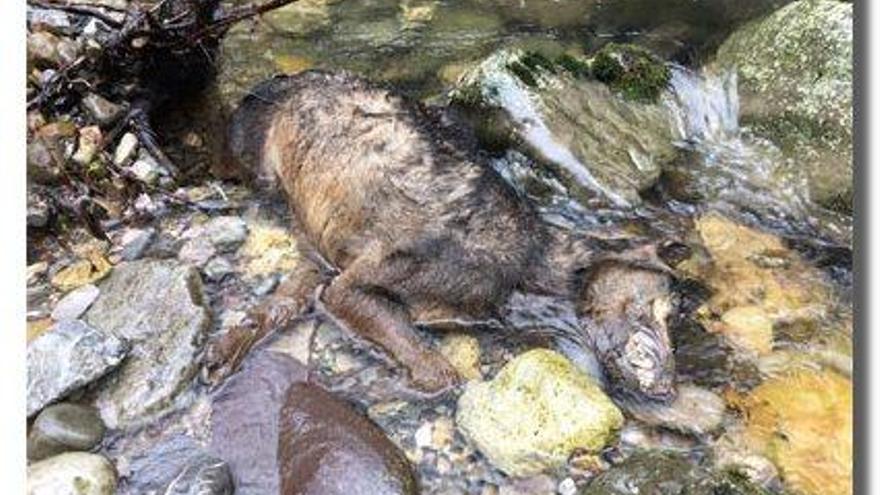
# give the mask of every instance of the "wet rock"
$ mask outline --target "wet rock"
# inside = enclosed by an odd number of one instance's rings
[[[695,221],[698,236],[706,252],[697,252],[695,256],[678,266],[683,272],[706,283],[712,291],[712,297],[697,312],[699,318],[708,330],[723,334],[734,346],[756,353],[765,353],[772,345],[770,331],[778,323],[811,322],[821,318],[831,306],[830,294],[822,274],[786,247],[779,238],[735,222],[716,213],[707,213]]]
[[[92,161],[101,145],[102,139],[102,135],[99,127],[95,126],[88,126],[79,130],[79,138],[77,150],[72,159],[81,165],[87,165]]]
[[[590,68],[595,77],[606,84],[627,99],[649,103],[656,102],[664,90],[668,87],[671,76],[669,69],[664,63],[644,48],[633,45],[626,44],[608,43],[594,57]]]
[[[282,493],[325,495],[369,494],[417,494],[419,490],[414,473],[406,458],[375,424],[318,386],[306,383],[298,383],[289,388],[280,418],[278,451]]]
[[[441,353],[464,379],[469,380],[478,379],[482,378],[480,367],[480,347],[479,342],[475,337],[464,334],[449,334],[444,336],[440,346]]]
[[[821,204],[848,212],[852,212],[852,141],[853,115],[852,88],[853,24],[851,3],[831,0],[801,0],[789,4],[768,16],[745,25],[728,38],[718,50],[716,63],[721,66],[735,66],[739,75],[742,122],[781,146],[793,160],[790,167],[806,168],[810,179],[811,196]]]
[[[701,435],[717,430],[721,425],[725,408],[724,400],[716,394],[706,389],[690,385],[679,385],[677,398],[669,404],[656,403],[647,401],[627,403],[625,407],[626,411],[637,419],[651,425],[658,426],[686,433]]]
[[[103,456],[86,453],[75,452],[63,454],[44,460],[29,465],[27,471],[27,495],[113,495],[116,490],[116,473],[111,463]]]
[[[200,456],[193,460],[175,477],[164,491],[162,495],[232,495],[234,491],[234,486],[229,466],[221,460],[210,456]]]
[[[463,75],[452,99],[475,119],[478,133],[486,146],[503,147],[513,144],[538,161],[547,164],[578,196],[593,197],[599,192],[618,205],[639,204],[639,192],[653,185],[660,173],[661,165],[672,160],[677,152],[672,143],[677,137],[671,113],[666,105],[634,102],[615,95],[607,85],[590,77],[590,61],[564,55],[552,60],[538,53],[503,49]]]
[[[26,219],[26,226],[33,228],[42,228],[48,225],[53,213],[53,209],[47,199],[34,188],[29,187],[27,194]]]
[[[212,408],[210,452],[228,462],[234,477],[237,495],[260,495],[270,493],[281,493],[277,457],[279,441],[278,423],[280,411],[285,399],[285,393],[292,383],[306,379],[305,367],[286,355],[269,351],[259,351],[248,357],[240,371],[230,377],[212,399]]]
[[[73,320],[78,318],[85,312],[98,296],[100,291],[97,287],[91,284],[87,284],[72,291],[60,300],[52,312],[52,318],[56,321],[60,321]]]
[[[205,237],[196,237],[186,241],[177,254],[178,258],[183,262],[192,264],[198,267],[202,267],[217,253],[211,241]]]
[[[108,125],[113,123],[123,112],[123,107],[120,106],[95,93],[91,93],[82,98],[82,103],[86,111],[101,125]]]
[[[87,451],[100,443],[103,438],[105,428],[94,408],[82,405],[69,403],[59,403],[46,408],[38,415],[28,436],[27,443],[27,457],[31,460],[41,460],[68,451]]]
[[[461,430],[495,466],[512,476],[523,476],[561,467],[575,450],[596,452],[613,440],[624,421],[620,412],[596,383],[578,370],[562,356],[550,350],[536,349],[517,356],[505,366],[492,381],[480,383],[471,382],[459,400],[456,422]]]
[[[52,148],[45,139],[40,138],[36,138],[27,143],[27,176],[29,180],[39,184],[45,184],[50,185],[56,183],[60,177],[60,169],[58,165],[58,160]]]
[[[138,180],[148,185],[153,185],[157,184],[164,171],[155,159],[147,153],[141,151],[137,160],[127,170]]]
[[[682,455],[666,451],[644,451],[636,453],[622,463],[597,476],[581,491],[579,495],[636,495],[640,494],[663,495],[678,495],[686,493],[690,495],[715,495],[721,493],[733,495],[755,495],[770,494],[738,477],[716,472],[693,464]]]
[[[239,253],[246,259],[245,269],[250,276],[262,276],[274,273],[281,273],[293,271],[299,260],[299,253],[296,247],[296,241],[286,228],[262,223],[250,224],[248,237]]]
[[[210,241],[213,246],[220,252],[228,252],[234,250],[246,240],[248,232],[246,223],[240,217],[232,216],[222,216],[213,218],[206,223],[204,227],[204,234]]]
[[[28,32],[27,41],[27,55],[28,65],[35,64],[43,67],[60,65],[61,61],[58,51],[58,45],[60,42],[60,38],[47,31]]]
[[[58,323],[28,344],[27,355],[27,414],[29,418],[48,404],[97,379],[118,366],[129,350],[128,345],[116,336],[92,327],[78,320]]]
[[[853,488],[852,474],[853,450],[852,381],[830,371],[806,371],[802,370],[769,380],[754,389],[743,404],[746,414],[746,434],[749,444],[757,448],[757,453],[767,456],[779,469],[786,486],[809,495],[827,494],[831,495],[851,493]]]
[[[189,466],[208,455],[196,440],[189,436],[182,434],[172,434],[156,442],[152,442],[145,448],[136,450],[130,460],[125,462],[126,468],[121,474],[126,478],[126,489],[121,493],[134,495],[147,494],[164,494],[165,489]]]
[[[124,165],[131,159],[134,157],[137,151],[139,143],[137,137],[132,133],[125,133],[120,140],[114,152],[113,161],[115,165]]]
[[[206,277],[210,280],[220,282],[227,276],[235,272],[235,269],[231,262],[226,258],[221,256],[215,256],[204,266],[203,270]]]
[[[133,261],[141,258],[146,250],[150,245],[156,235],[156,230],[151,227],[146,229],[133,229],[126,232],[123,236],[121,241],[122,247],[120,254],[122,260],[127,261]]]
[[[142,423],[170,410],[176,397],[188,386],[198,367],[196,359],[203,345],[204,333],[210,322],[198,270],[169,261],[142,261],[120,263],[109,278],[100,287],[102,293],[86,314],[85,319],[94,326],[130,341],[133,345],[132,353],[120,369],[102,388],[95,402],[106,424],[112,428],[125,428]]]
[[[89,250],[84,253],[84,257],[78,260],[58,271],[51,279],[51,284],[62,291],[68,291],[85,285],[94,283],[106,277],[111,271],[114,268],[99,250]]]

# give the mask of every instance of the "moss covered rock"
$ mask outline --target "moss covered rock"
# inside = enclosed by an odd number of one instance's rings
[[[471,382],[459,400],[456,421],[459,428],[495,466],[512,476],[527,476],[563,466],[570,455],[577,450],[596,452],[614,440],[623,422],[623,415],[592,379],[582,373],[560,354],[546,349],[536,349],[517,356],[503,368],[493,380],[488,382]]]
[[[652,186],[659,176],[662,165],[673,160],[678,154],[672,142],[679,137],[668,105],[663,102],[665,95],[657,78],[643,87],[637,87],[634,65],[621,66],[619,77],[603,73],[609,84],[596,79],[589,59],[566,53],[550,56],[535,52],[507,49],[499,51],[462,75],[452,95],[453,102],[471,116],[481,140],[487,147],[504,148],[512,145],[547,167],[564,181],[572,195],[589,198],[599,194],[620,206],[636,205],[641,201],[639,192]]]
[[[852,211],[852,72],[853,64],[852,19],[852,4],[835,0],[800,0],[784,7],[762,19],[749,23],[729,37],[718,50],[716,64],[723,67],[735,66],[739,75],[742,123],[771,139],[792,157],[792,167],[806,167],[810,178],[810,188],[813,199],[823,205],[840,211]]]
[[[644,48],[628,44],[608,43],[594,57],[591,65],[592,73],[597,80],[604,82],[627,99],[646,102],[656,102],[663,90],[667,89],[671,76],[669,68],[660,60]]]
[[[731,472],[718,472],[693,464],[682,454],[664,451],[642,451],[634,454],[624,462],[599,475],[586,488],[581,491],[579,495],[636,495],[640,494],[663,495],[715,495],[719,494],[732,495],[754,495],[770,493],[751,484],[741,475]]]

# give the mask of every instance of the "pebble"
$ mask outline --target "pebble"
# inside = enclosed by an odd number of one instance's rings
[[[96,299],[101,292],[94,284],[86,284],[72,291],[63,297],[58,303],[52,312],[51,316],[56,321],[63,321],[74,320],[80,317]]]
[[[178,253],[178,257],[181,261],[192,264],[199,267],[203,266],[216,254],[216,250],[209,240],[203,237],[196,237],[185,242]]]
[[[46,28],[53,31],[60,32],[65,32],[70,29],[71,25],[69,16],[63,11],[52,9],[33,8],[28,5],[27,14],[27,20],[30,26],[33,31],[39,31],[44,30],[38,28]]]
[[[122,165],[126,163],[135,156],[139,143],[137,137],[132,133],[128,132],[123,135],[118,144],[114,152],[114,156],[113,161],[115,165]]]
[[[58,37],[46,31],[30,32],[27,38],[27,51],[28,61],[39,64],[58,65],[60,61],[57,47],[60,40]]]
[[[440,353],[449,361],[459,374],[462,377],[467,380],[473,380],[482,378],[480,367],[480,361],[481,351],[479,342],[475,337],[465,334],[450,333],[444,336],[440,346]]]
[[[133,261],[141,258],[146,250],[154,239],[157,231],[151,227],[146,229],[131,229],[124,234],[121,241],[122,245],[121,256],[122,260],[127,261]]]
[[[100,125],[108,125],[112,123],[121,115],[123,108],[120,106],[95,93],[90,93],[81,100],[84,107],[97,121]]]
[[[96,410],[90,406],[68,403],[59,403],[46,408],[37,416],[27,440],[27,457],[31,460],[41,460],[68,451],[88,451],[103,440],[105,428]]]
[[[99,126],[89,126],[81,129],[79,135],[78,148],[72,159],[81,165],[87,165],[93,160],[101,144],[102,136]]]
[[[27,195],[26,218],[26,226],[34,228],[41,228],[46,226],[50,221],[52,210],[45,198],[29,190]]]
[[[262,297],[271,294],[278,286],[280,279],[279,274],[270,274],[264,277],[253,287],[252,292],[255,296]]]
[[[722,398],[710,390],[687,384],[679,386],[678,395],[674,401],[669,404],[642,402],[625,403],[624,407],[633,417],[650,425],[659,426],[673,430],[696,435],[703,435],[716,430],[721,426],[725,409],[725,404]]]
[[[27,467],[27,495],[113,495],[116,491],[116,474],[112,464],[104,457],[100,455],[80,452],[69,452],[34,463]]]
[[[559,483],[557,491],[558,491],[559,495],[576,495],[577,491],[577,487],[574,480],[569,477],[564,479]]]
[[[235,269],[231,262],[226,258],[222,256],[215,256],[206,263],[203,269],[205,276],[210,280],[217,282],[222,281],[227,276],[234,273]]]
[[[209,239],[212,245],[216,247],[219,252],[228,252],[234,250],[246,240],[248,233],[247,225],[241,217],[233,216],[219,216],[211,219],[203,226],[205,234]]]
[[[165,490],[162,495],[232,495],[234,491],[232,475],[228,464],[220,459],[209,456],[199,456],[189,462],[171,482]]]
[[[28,180],[37,183],[50,185],[56,182],[60,177],[60,171],[55,158],[46,140],[42,138],[36,138],[27,143],[27,174]]]
[[[128,169],[135,178],[148,185],[156,185],[160,177],[163,173],[163,169],[154,158],[147,153],[141,151],[136,161]]]

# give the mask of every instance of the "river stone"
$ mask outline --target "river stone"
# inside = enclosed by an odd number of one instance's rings
[[[740,112],[742,122],[781,146],[791,158],[791,167],[805,168],[809,176],[812,197],[821,204],[848,211],[852,209],[852,163],[853,103],[852,99],[853,35],[852,3],[833,0],[798,0],[764,18],[749,23],[732,34],[718,50],[715,63],[722,67],[735,66],[739,74]]]
[[[205,234],[218,251],[224,252],[231,251],[235,249],[246,240],[248,232],[247,226],[242,218],[235,216],[221,216],[210,219],[204,226],[204,232]]]
[[[95,93],[90,93],[81,100],[84,107],[100,125],[107,125],[113,123],[120,115],[124,108]]]
[[[77,452],[69,452],[29,465],[27,471],[27,495],[114,495],[116,487],[116,473],[111,463],[102,456],[94,454]]]
[[[612,441],[623,423],[623,415],[593,380],[585,375],[559,353],[544,349],[534,349],[518,356],[504,366],[494,379],[488,382],[470,382],[459,400],[456,421],[463,434],[497,467],[511,476],[526,476],[561,467],[575,450],[597,452]]]
[[[29,343],[27,351],[28,384],[27,389],[27,417],[32,416],[48,404],[95,380],[120,364],[129,351],[129,347],[125,341],[112,334],[95,328],[79,320],[59,322]]]
[[[625,410],[635,418],[650,425],[663,427],[685,433],[701,435],[717,430],[721,425],[725,408],[725,404],[722,398],[710,390],[691,385],[680,385],[676,399],[668,404],[644,401],[634,401],[625,405]]]
[[[152,443],[145,449],[136,451],[126,466],[124,476],[126,480],[125,489],[121,493],[134,495],[147,494],[162,494],[188,466],[195,463],[200,459],[208,455],[199,443],[189,435],[179,434],[172,434]]]
[[[306,379],[306,368],[288,356],[266,350],[253,353],[248,357],[240,371],[231,377],[212,398],[211,434],[210,449],[211,454],[228,462],[232,472],[237,495],[258,495],[280,493],[277,461],[279,412],[285,399],[285,393],[292,383]]]
[[[210,456],[200,456],[190,461],[171,482],[162,494],[167,495],[232,495],[234,491],[233,481],[229,467],[224,461]]]
[[[187,387],[198,368],[197,357],[203,345],[203,334],[211,322],[197,269],[165,260],[142,260],[119,263],[109,278],[101,284],[101,294],[86,314],[85,319],[96,327],[133,342],[131,354],[119,371],[104,385],[96,399],[96,403],[106,424],[111,428],[125,428],[140,424],[170,410],[177,395]]]
[[[638,495],[642,494],[661,495],[714,495],[718,494],[737,495],[770,495],[766,491],[751,484],[743,478],[727,473],[718,473],[691,463],[683,455],[667,451],[638,451],[624,462],[597,476],[581,491],[579,495]]]
[[[52,312],[52,318],[56,321],[74,320],[80,317],[98,297],[100,291],[95,285],[87,284],[72,291],[60,300]]]
[[[607,85],[588,77],[589,61],[568,57],[563,64],[532,53],[507,49],[497,52],[463,75],[452,95],[453,101],[475,119],[478,134],[487,145],[504,147],[513,144],[538,161],[548,164],[578,196],[593,197],[598,191],[617,205],[634,205],[640,203],[639,192],[652,186],[659,176],[662,164],[670,161],[678,154],[672,142],[678,137],[668,106],[663,103],[649,103],[630,101],[614,93]],[[672,98],[666,90],[661,100]]]
[[[289,388],[280,416],[278,452],[282,493],[309,495],[413,495],[419,493],[418,485],[411,466],[404,455],[385,435],[379,427],[325,390],[311,383],[296,383]]]
[[[94,408],[82,405],[69,403],[61,403],[47,407],[37,416],[27,440],[27,458],[33,460],[39,460],[71,450],[89,450],[102,440],[104,433],[104,426]]]

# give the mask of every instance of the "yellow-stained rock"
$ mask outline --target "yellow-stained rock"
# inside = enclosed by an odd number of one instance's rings
[[[284,54],[274,58],[275,65],[279,70],[287,74],[293,74],[312,68],[314,65],[314,61],[306,57],[290,54]]]
[[[291,271],[299,261],[300,255],[297,249],[295,240],[285,228],[266,224],[255,224],[249,226],[249,235],[240,252],[248,259],[245,269],[249,275],[266,275],[271,273]]]
[[[37,320],[27,321],[26,337],[28,342],[32,341],[51,327],[53,323],[50,317]]]
[[[613,441],[623,423],[623,415],[594,381],[580,371],[563,356],[551,350],[535,349],[518,356],[505,365],[493,380],[486,382],[470,382],[459,400],[456,423],[464,435],[497,467],[511,476],[523,477],[560,468],[574,452],[595,453]]]
[[[55,287],[65,292],[90,283],[94,283],[102,279],[109,274],[113,266],[99,250],[93,249],[84,253],[86,259],[81,259],[64,268],[54,275],[51,280],[51,284]]]
[[[832,371],[810,371],[800,370],[768,381],[759,386],[743,401],[746,418],[746,439],[754,450],[772,460],[779,469],[786,486],[808,495],[840,495],[852,493],[852,437],[853,433],[852,382]]]
[[[480,358],[481,352],[479,342],[475,337],[464,334],[451,333],[444,336],[440,346],[440,352],[464,379],[469,380],[478,379],[482,378],[480,367]]]
[[[733,345],[743,350],[753,352],[759,355],[764,355],[772,352],[773,336],[773,321],[761,306],[739,306],[729,310],[722,315],[719,323],[713,327],[721,331]]]

